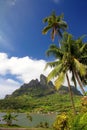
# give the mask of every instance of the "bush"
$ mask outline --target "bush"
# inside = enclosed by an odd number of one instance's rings
[[[87,130],[87,111],[86,113],[77,115],[74,120],[73,124],[72,125],[72,130]]]
[[[68,119],[68,115],[67,117],[66,113],[62,113],[61,115],[58,115],[53,125],[53,128],[56,130],[69,130]]]

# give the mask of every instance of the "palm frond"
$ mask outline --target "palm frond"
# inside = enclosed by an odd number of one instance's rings
[[[47,80],[48,82],[52,79],[58,75],[62,68],[62,64],[60,64],[54,68],[49,74],[47,77]]]
[[[62,14],[56,17],[57,18],[57,22],[60,22],[58,21],[63,20],[64,16],[64,14]]]
[[[81,75],[81,76],[85,76],[86,74],[86,66],[78,61],[78,60],[74,58],[74,60],[75,66],[78,71]]]
[[[63,72],[61,72],[58,77],[55,81],[55,88],[58,90],[61,86],[64,81],[65,77],[65,73]]]
[[[87,44],[83,44],[81,48],[78,50],[82,53],[87,45]]]
[[[42,34],[48,34],[46,33],[50,30],[48,29],[51,29],[51,26],[47,26],[43,28],[45,29],[42,30]]]
[[[48,21],[48,17],[47,17],[43,19],[43,23],[46,23]]]
[[[77,39],[80,39],[82,41],[87,35],[86,34],[82,35],[82,36]]]
[[[44,69],[45,71],[48,67],[49,65],[51,68],[56,66],[62,62],[60,61],[54,61],[52,62],[48,62],[45,67]]]
[[[50,55],[57,57],[55,58],[59,58],[62,57],[64,52],[54,44],[50,45],[50,46],[46,53],[47,55],[48,56],[52,56]]]
[[[68,30],[68,26],[66,22],[61,20],[58,24],[59,24],[60,28],[65,31],[67,28]]]

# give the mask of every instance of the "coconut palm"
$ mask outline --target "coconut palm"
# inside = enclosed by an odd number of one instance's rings
[[[75,40],[73,40],[73,38],[71,34],[65,33],[64,32],[63,37],[61,41],[61,48],[59,48],[54,44],[50,46],[47,52],[47,54],[48,56],[53,55],[56,59],[56,61],[51,62],[47,63],[45,70],[48,66],[49,66],[53,68],[51,72],[49,74],[47,80],[48,78],[48,82],[53,78],[57,77],[56,78],[55,81],[55,85],[56,89],[59,89],[64,81],[66,76],[66,78],[68,83],[68,85],[69,91],[73,109],[75,114],[76,114],[73,98],[72,93],[71,87],[69,79],[68,72],[69,70],[72,74],[72,78],[75,85],[76,87],[76,79],[81,86],[80,81],[80,76],[78,75],[85,76],[86,74],[86,65],[85,65],[81,63],[80,64],[79,58],[80,60],[79,54],[79,50],[81,49],[80,47],[78,51],[74,51],[77,50],[78,44],[75,44]],[[84,87],[80,86],[82,90],[83,94],[84,92],[83,88]]]
[[[81,38],[77,39],[75,44],[79,44],[78,45],[80,49],[79,52],[80,52],[79,55],[79,61],[84,64],[87,65],[87,43],[83,43],[83,38],[85,37],[79,37]],[[84,76],[80,75],[81,82],[85,85],[87,85],[87,68],[86,70],[86,75]]]
[[[83,40],[84,36],[81,37],[76,40],[73,39],[73,36],[67,33],[64,33],[63,39],[62,39],[61,43],[63,46],[67,46],[64,48],[68,48],[66,50],[66,53],[68,51],[69,53],[68,49],[71,51],[71,55],[76,59],[78,60],[75,60],[76,66],[77,66],[77,70],[73,69],[72,72],[72,76],[73,74],[72,78],[75,86],[76,86],[76,82],[74,76],[75,76],[79,84],[83,94],[84,96],[85,92],[83,88],[82,81],[83,78],[84,80],[87,75],[86,71],[87,69],[86,67],[87,63],[87,43],[83,43]],[[83,71],[83,66],[82,68],[83,65],[82,64],[86,65],[85,66],[85,70]],[[78,70],[78,68],[81,72],[80,74]],[[80,61],[81,64],[79,64]],[[83,72],[84,74],[81,73]],[[87,81],[87,78],[86,79]]]
[[[64,15],[62,13],[60,16],[56,16],[55,12],[51,12],[53,13],[49,16],[43,19],[44,24],[45,23],[48,23],[47,26],[46,25],[42,31],[42,34],[48,34],[46,33],[50,30],[52,30],[51,33],[51,37],[52,41],[54,41],[55,35],[60,35],[58,36],[62,37],[62,31],[64,31],[68,28],[67,24],[63,19]]]
[[[3,119],[7,124],[9,126],[13,125],[12,124],[13,119],[14,120],[18,120],[16,119],[17,115],[12,115],[11,113],[7,113],[7,114],[3,116]]]

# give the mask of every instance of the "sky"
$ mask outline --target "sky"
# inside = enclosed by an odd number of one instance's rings
[[[49,46],[52,42],[50,38],[50,34],[49,33],[46,35],[42,35],[42,29],[43,29],[45,25],[42,21],[42,19],[48,16],[53,12],[51,11],[55,11],[57,15],[59,15],[64,12],[64,19],[68,24],[69,27],[67,31],[72,34],[73,34],[75,38],[77,38],[85,34],[87,34],[87,1],[85,0],[34,0],[0,0],[0,98],[4,98],[6,94],[11,94],[14,90],[18,89],[21,85],[25,83],[29,83],[30,80],[38,78],[39,80],[40,74],[43,74],[47,76],[51,69],[49,68],[45,71],[44,72],[44,68],[46,64],[50,59],[47,57],[45,53]],[[65,80],[65,84],[67,84],[66,82]]]

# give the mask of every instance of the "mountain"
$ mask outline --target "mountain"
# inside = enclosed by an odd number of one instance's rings
[[[57,112],[61,112],[68,111],[73,108],[72,107],[71,105],[70,98],[68,89],[69,88],[65,86],[61,86],[61,88],[57,91],[56,92],[55,87],[51,81],[48,84],[47,82],[47,78],[43,75],[41,73],[40,78],[40,82],[38,79],[32,80],[28,83],[27,84],[23,84],[20,88],[14,91],[11,95],[7,95],[5,98],[0,100],[0,111],[6,111],[10,110],[18,112],[50,112],[52,111]],[[80,102],[82,96],[77,96],[82,94],[78,91],[75,87],[71,86],[73,94],[74,94],[74,101],[77,107],[79,106]]]
[[[40,81],[37,79],[33,80],[35,79],[32,80],[28,83],[24,84],[18,89],[11,94],[13,95],[8,95],[5,97],[15,97],[23,95],[28,95],[34,97],[39,97],[51,94],[55,93],[55,91],[53,83],[51,81],[48,83],[47,84],[47,80],[45,76],[41,74],[40,77]]]
[[[51,81],[48,83],[47,84],[47,80],[46,75],[45,77],[42,73],[40,76],[40,81],[37,79],[34,80],[34,79],[29,82],[30,83],[24,84],[18,89],[11,94],[13,95],[7,95],[6,98],[11,97],[16,97],[24,95],[27,95],[33,97],[40,97],[56,93],[55,87]],[[65,94],[69,93],[68,87],[64,86],[62,86],[57,92],[60,94]],[[78,91],[75,87],[71,86],[73,94],[77,95],[81,95],[80,91]]]

